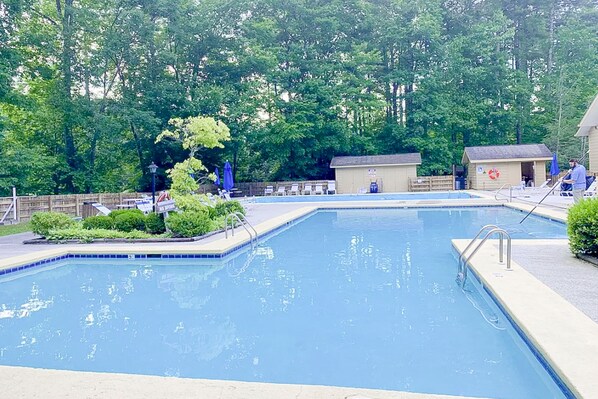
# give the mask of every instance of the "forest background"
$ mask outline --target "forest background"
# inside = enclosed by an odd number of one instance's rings
[[[236,180],[259,181],[332,178],[329,162],[333,156],[421,152],[423,159],[419,175],[451,173],[452,164],[459,164],[465,146],[543,142],[563,160],[583,155],[579,139],[573,137],[576,127],[598,90],[598,0],[92,0],[0,0],[0,195],[8,195],[13,184],[21,194],[46,194],[148,190],[150,178],[147,166],[153,161],[159,166],[158,187],[165,185],[165,170],[189,156],[178,143],[155,140],[173,117],[210,116],[230,127],[231,138],[222,149],[202,149],[196,155],[212,171],[230,159]]]

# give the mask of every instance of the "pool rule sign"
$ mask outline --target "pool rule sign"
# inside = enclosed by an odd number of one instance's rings
[[[161,201],[156,203],[156,212],[161,214],[176,210],[176,208],[175,201],[171,199],[163,201]]]

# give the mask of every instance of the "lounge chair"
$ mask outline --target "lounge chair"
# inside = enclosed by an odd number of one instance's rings
[[[286,195],[286,190],[285,186],[279,186],[276,192],[277,195]]]
[[[335,181],[328,181],[327,186],[327,191],[326,189],[327,194],[336,194]]]
[[[312,193],[312,185],[310,184],[306,184],[304,185],[303,194],[306,195],[311,195]]]
[[[321,184],[316,184],[315,187],[314,194],[324,194],[323,187],[323,185]]]
[[[597,192],[596,192],[598,185],[598,181],[595,181],[585,190],[584,195],[586,197],[593,197],[597,196]]]
[[[289,195],[298,195],[299,193],[299,185],[297,184],[292,184],[291,188],[289,192]]]
[[[226,201],[232,200],[231,199],[230,194],[231,193],[226,190],[219,190],[219,194],[220,198]]]
[[[274,190],[273,186],[269,185],[270,186],[266,186],[264,193],[265,196],[269,195],[273,195],[274,191]]]

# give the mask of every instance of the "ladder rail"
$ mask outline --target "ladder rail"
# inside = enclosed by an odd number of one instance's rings
[[[508,183],[504,183],[495,193],[495,200],[499,201],[498,200],[498,196],[501,195],[502,195],[508,198],[508,202],[512,202],[512,186]],[[504,189],[505,186],[509,186],[509,195],[508,197],[504,194],[501,193],[501,190]]]
[[[470,255],[460,257],[458,268],[459,268],[457,278],[461,285],[465,284],[467,277],[467,264],[489,238],[493,235],[499,233],[499,260],[502,264],[504,260],[504,238],[507,238],[507,264],[506,269],[511,271],[511,257],[512,247],[511,238],[507,231],[498,227],[490,230],[486,234],[476,246]],[[476,239],[475,239],[467,246],[469,248]]]
[[[235,218],[239,223],[245,230],[248,234],[250,238],[250,242],[253,246],[254,241],[257,241],[258,235],[257,231],[255,229],[240,212],[233,212],[235,213],[230,213],[225,216],[225,238],[228,238],[228,221],[230,216],[231,222],[231,235],[234,236],[234,224]],[[238,216],[241,214],[242,218]],[[251,229],[251,230],[247,227],[248,225]]]
[[[482,234],[485,230],[499,228],[499,227],[495,225],[489,224],[490,225],[485,225],[481,228],[477,234],[467,246],[464,251],[462,251],[459,257],[459,267],[458,271],[460,272],[460,268],[461,262],[466,253],[475,242]]]

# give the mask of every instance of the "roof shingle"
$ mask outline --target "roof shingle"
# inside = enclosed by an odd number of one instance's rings
[[[330,166],[331,168],[344,167],[369,166],[384,165],[398,165],[417,164],[421,164],[421,155],[418,153],[409,153],[405,154],[378,155],[368,156],[344,156],[334,157],[331,161]]]
[[[552,159],[552,152],[543,144],[524,144],[522,145],[481,146],[473,147],[465,147],[464,151],[470,161],[496,160],[503,159],[507,160],[510,159]]]

